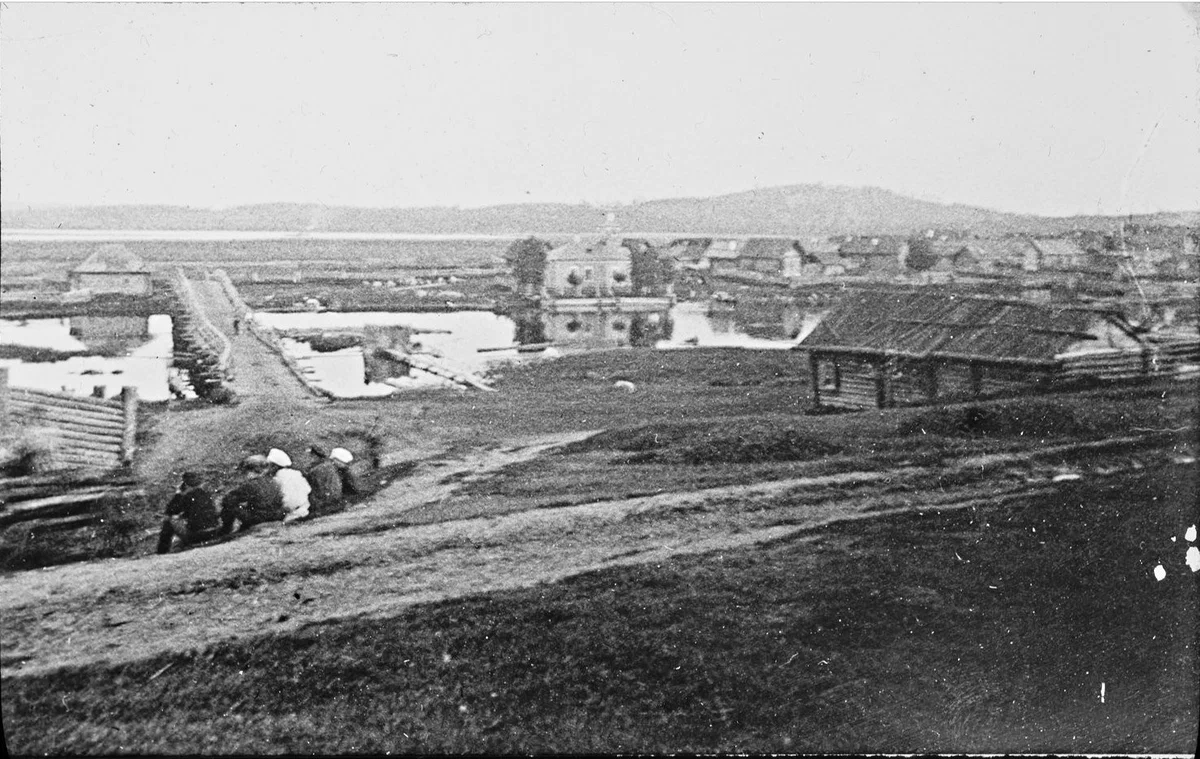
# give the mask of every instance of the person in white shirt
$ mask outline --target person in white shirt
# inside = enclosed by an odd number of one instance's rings
[[[310,505],[309,498],[311,487],[303,473],[291,467],[291,458],[283,451],[274,447],[268,454],[267,460],[277,468],[273,478],[279,485],[283,495],[283,505],[287,512],[283,521],[287,523],[308,517]]]

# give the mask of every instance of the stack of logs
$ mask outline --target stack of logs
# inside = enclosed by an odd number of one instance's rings
[[[0,479],[0,530],[15,524],[24,524],[31,535],[77,529],[93,525],[103,519],[102,501],[117,495],[131,497],[143,494],[133,479],[99,476],[87,476],[65,479],[60,475],[33,475]]]
[[[174,355],[174,364],[187,371],[191,379],[192,386],[199,397],[211,400],[216,399],[228,392],[225,386],[230,380],[232,347],[227,337],[208,320],[191,284],[187,279],[182,270],[177,268],[172,276],[171,285],[179,304],[173,323]]]

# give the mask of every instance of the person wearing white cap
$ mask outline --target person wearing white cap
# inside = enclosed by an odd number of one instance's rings
[[[285,523],[305,518],[309,515],[311,486],[303,473],[291,467],[291,458],[282,450],[274,448],[268,452],[267,459],[276,469],[274,479],[279,485],[283,495],[283,504],[288,513],[284,518]]]
[[[334,448],[329,457],[336,462],[341,480],[343,492],[349,494],[359,494],[363,492],[363,488],[350,464],[353,460],[353,455],[346,448]]]

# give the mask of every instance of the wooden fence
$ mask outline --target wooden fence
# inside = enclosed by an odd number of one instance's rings
[[[136,388],[126,386],[119,397],[111,400],[9,386],[7,368],[0,368],[0,421],[6,429],[38,429],[49,447],[45,454],[53,469],[112,470],[130,464],[134,455],[138,404]]]
[[[1059,377],[1065,380],[1077,380],[1087,378],[1107,380],[1129,379],[1148,376],[1175,374],[1200,362],[1200,338],[1178,338],[1164,341],[1147,341],[1141,350],[1109,350],[1072,354],[1060,357],[1061,366]]]

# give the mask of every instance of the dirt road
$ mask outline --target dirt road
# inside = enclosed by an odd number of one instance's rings
[[[239,334],[233,330],[234,309],[217,280],[195,278],[190,281],[209,321],[230,339],[232,347],[232,387],[238,399],[236,405],[216,405],[206,408],[162,415],[156,419],[156,439],[153,445],[138,453],[136,468],[139,479],[150,484],[151,498],[159,501],[174,486],[183,471],[197,462],[197,452],[213,451],[229,444],[231,430],[240,429],[248,419],[274,420],[275,428],[284,428],[291,422],[309,419],[326,401],[313,395],[285,365],[276,353],[242,326]]]
[[[265,526],[229,542],[162,557],[105,561],[27,572],[6,578],[0,604],[4,627],[0,663],[5,677],[98,661],[122,662],[171,651],[201,650],[219,641],[291,631],[305,625],[344,618],[388,616],[414,604],[554,581],[607,566],[657,562],[679,554],[718,551],[776,539],[842,520],[869,518],[909,510],[966,508],[1000,503],[1056,487],[1045,477],[1030,481],[1008,476],[991,476],[939,491],[908,489],[939,473],[1022,464],[1014,459],[988,463],[973,457],[937,471],[915,467],[765,482],[591,503],[424,525],[405,525],[405,513],[448,496],[464,481],[591,433],[515,441],[509,447],[474,450],[460,456],[428,459],[412,474],[354,509],[307,524]]]

